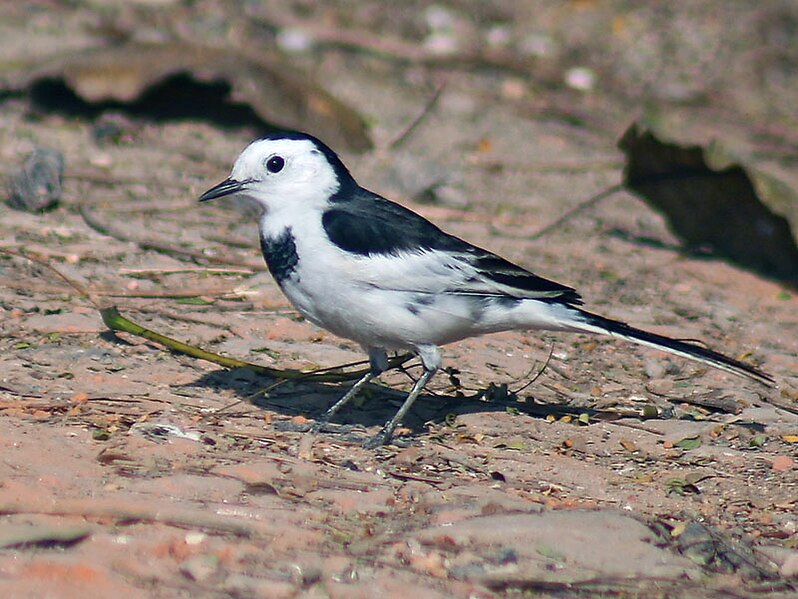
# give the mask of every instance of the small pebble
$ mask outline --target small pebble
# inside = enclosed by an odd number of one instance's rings
[[[64,167],[64,155],[56,150],[40,148],[35,150],[27,160],[20,171],[11,176],[8,185],[9,196],[8,203],[13,208],[30,212],[40,212],[54,207],[61,198]]]
[[[304,30],[296,28],[285,28],[278,32],[275,40],[278,47],[283,51],[287,53],[305,53],[311,51],[314,45],[314,40]]]
[[[518,50],[521,55],[540,58],[545,57],[549,57],[555,52],[555,43],[549,36],[541,34],[530,34],[521,40],[518,46]]]
[[[454,14],[449,8],[437,4],[433,4],[424,10],[424,19],[430,30],[437,31],[450,29],[454,27],[456,20]]]
[[[179,568],[181,573],[188,579],[198,582],[204,582],[209,580],[220,572],[220,565],[219,560],[216,556],[210,555],[198,555],[187,559],[181,563]]]
[[[786,472],[790,470],[794,467],[794,460],[790,456],[784,455],[779,455],[774,458],[771,464],[771,467],[774,472]]]
[[[798,552],[796,552],[786,558],[780,569],[780,573],[784,579],[798,579]]]
[[[565,82],[567,86],[579,91],[585,92],[593,90],[596,84],[596,76],[595,72],[588,68],[584,67],[576,67],[566,71],[565,76]]]
[[[140,126],[125,115],[118,113],[111,112],[107,113],[103,113],[93,125],[91,129],[91,134],[93,139],[98,146],[117,145],[131,142],[135,137],[140,128]]]
[[[485,35],[485,39],[488,45],[492,47],[505,47],[509,45],[512,39],[512,30],[507,25],[495,25],[490,27]]]

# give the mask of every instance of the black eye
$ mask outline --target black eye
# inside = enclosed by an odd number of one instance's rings
[[[266,169],[271,173],[277,173],[282,170],[285,164],[285,160],[280,156],[273,156],[268,159],[266,165]]]

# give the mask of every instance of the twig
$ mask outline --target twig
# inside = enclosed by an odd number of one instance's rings
[[[389,150],[395,150],[407,141],[421,123],[433,110],[437,105],[442,94],[446,86],[446,79],[439,84],[436,90],[417,117],[395,138],[387,146]]]
[[[202,235],[204,240],[217,243],[231,247],[243,249],[250,249],[253,247],[253,243],[251,239],[237,236],[214,234]]]
[[[168,268],[164,267],[158,268],[120,268],[119,273],[125,275],[157,275],[187,273],[214,274],[252,274],[251,269],[222,268],[204,267],[193,267],[186,266],[182,267],[174,267]]]
[[[35,256],[13,250],[0,248],[0,252],[29,260],[51,271],[98,309],[105,325],[111,330],[130,333],[161,345],[175,352],[212,362],[228,368],[244,368],[273,378],[295,380],[311,380],[321,382],[342,382],[360,378],[369,370],[365,368],[349,372],[305,372],[294,370],[274,369],[226,357],[176,340],[146,328],[121,315],[116,306],[103,307],[96,297],[83,286],[65,275],[52,265]],[[389,368],[396,368],[413,358],[412,354],[403,354],[389,360]]]
[[[778,408],[794,414],[798,415],[798,406],[791,405],[785,401],[783,401],[776,396],[765,399],[764,401]]]
[[[539,161],[523,162],[511,162],[506,160],[472,155],[466,160],[469,164],[490,170],[514,170],[529,172],[540,172],[544,173],[551,172],[591,172],[613,170],[617,170],[623,167],[624,162],[616,160],[605,160],[570,162],[543,162]]]
[[[174,290],[156,291],[142,291],[111,289],[92,288],[90,293],[97,297],[116,297],[154,299],[175,299],[201,297],[221,297],[230,296],[237,297],[236,293],[227,286],[215,286],[204,288],[197,288],[179,291]],[[0,277],[0,284],[7,288],[21,291],[57,294],[63,292],[63,287],[49,284],[36,284],[7,277]]]
[[[254,403],[255,399],[260,396],[266,396],[269,392],[286,383],[288,379],[283,378],[263,388],[259,389],[255,392],[246,396],[245,398],[224,406],[213,413],[216,415],[226,411],[242,403]],[[323,373],[329,373],[339,371],[343,369],[368,364],[368,360],[361,360],[334,366],[321,368],[313,371],[314,376]],[[406,357],[411,360],[412,356],[406,355],[402,357],[398,356],[388,363],[396,362],[395,368],[405,373],[407,373],[400,359]],[[365,372],[364,369],[358,372]]]
[[[554,344],[552,342],[549,353],[544,363],[540,369],[529,381],[519,388],[514,390],[509,391],[516,395],[534,383],[545,371],[549,365],[553,355],[554,348]]]
[[[577,580],[555,581],[539,578],[535,579],[525,578],[514,579],[508,576],[495,579],[488,578],[483,584],[493,592],[505,593],[512,590],[514,594],[562,596],[649,596],[659,592],[666,596],[689,596],[691,587],[697,591],[697,596],[701,596],[707,588],[694,582],[673,578],[637,575],[633,578],[608,575],[608,576]],[[740,599],[745,595],[739,595],[724,588],[718,596]]]
[[[180,202],[172,200],[139,200],[133,204],[122,203],[114,205],[113,212],[119,214],[143,214],[158,213],[162,215],[167,213],[174,217],[174,213],[180,213],[178,217],[186,214],[186,212],[196,204],[193,202]]]
[[[444,480],[438,480],[426,477],[423,477],[406,473],[402,473],[395,470],[385,471],[388,475],[400,480],[409,480],[414,481],[421,482],[433,485],[440,485],[448,483]]]
[[[667,401],[674,404],[686,404],[723,412],[733,414],[738,414],[742,411],[743,407],[742,403],[730,397],[714,397],[706,395],[704,396],[666,397]]]
[[[340,382],[358,379],[367,373],[366,368],[344,373],[340,372],[306,372],[290,369],[275,369],[223,356],[179,341],[146,328],[121,315],[116,306],[100,309],[103,321],[110,329],[135,335],[156,343],[165,347],[172,351],[214,363],[230,369],[237,368],[247,369],[272,378],[294,380],[308,380],[320,382]],[[390,359],[388,368],[396,368],[413,358],[409,353]]]
[[[665,433],[662,432],[650,427],[643,425],[631,422],[626,422],[618,420],[604,420],[605,423],[616,426],[621,426],[650,433],[651,434],[659,436],[663,436]],[[640,416],[633,416],[638,418]]]
[[[105,325],[111,330],[128,333],[148,340],[163,346],[172,351],[200,359],[212,362],[230,369],[239,368],[245,368],[267,376],[278,378],[298,378],[301,373],[297,371],[279,370],[249,363],[203,350],[153,331],[142,326],[121,315],[115,306],[100,309],[101,316]]]
[[[384,33],[371,34],[361,29],[350,29],[322,24],[318,21],[293,17],[285,11],[273,10],[253,4],[248,12],[252,18],[274,29],[294,28],[302,30],[315,40],[410,63],[445,66],[486,67],[498,68],[533,77],[537,83],[561,84],[561,77],[558,71],[532,58],[525,58],[512,51],[499,48],[477,47],[464,49],[456,53],[442,54],[428,50],[418,41],[404,39]]]
[[[246,267],[256,271],[262,271],[266,269],[261,263],[234,256],[220,256],[208,255],[203,252],[184,248],[158,240],[146,239],[138,239],[121,231],[110,224],[101,220],[84,204],[79,209],[81,215],[88,226],[101,234],[109,236],[121,241],[136,243],[142,250],[151,250],[167,254],[211,263]]]
[[[42,514],[58,516],[76,516],[86,518],[110,518],[120,522],[151,522],[186,528],[197,528],[222,533],[228,533],[244,537],[252,537],[270,534],[274,532],[266,523],[257,521],[245,521],[235,517],[211,514],[207,509],[170,509],[159,503],[151,507],[143,506],[138,502],[134,505],[127,505],[120,501],[96,499],[41,501],[27,499],[23,502],[10,501],[0,502],[0,514]]]
[[[97,295],[109,297],[143,298],[148,299],[173,299],[190,298],[206,296],[211,297],[217,297],[235,295],[233,291],[227,286],[222,287],[216,286],[203,289],[191,289],[183,291],[168,290],[162,291],[107,290],[94,290]]]
[[[618,184],[605,189],[584,202],[569,210],[552,223],[544,227],[529,237],[529,240],[537,240],[550,233],[578,214],[596,205],[603,199],[624,189],[624,184]]]
[[[6,393],[20,397],[31,398],[38,398],[40,399],[44,397],[43,395],[34,393],[27,392],[23,392],[15,389],[0,385],[0,392]]]
[[[75,169],[67,169],[63,178],[81,180],[116,187],[122,185],[141,185],[141,178],[121,176],[100,171],[94,171]],[[163,188],[169,186],[177,188],[185,188],[185,182],[165,177],[155,181],[149,180],[150,183],[157,183],[158,188]]]
[[[0,248],[0,253],[17,257],[30,261],[46,269],[54,274],[74,290],[82,297],[90,302],[98,309],[100,309],[100,303],[96,298],[94,294],[81,284],[64,274],[58,269],[50,263],[37,256],[28,253],[6,248]]]

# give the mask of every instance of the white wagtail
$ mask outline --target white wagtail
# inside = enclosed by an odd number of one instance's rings
[[[705,347],[651,333],[582,310],[582,299],[574,289],[538,276],[494,254],[447,233],[418,214],[359,186],[339,157],[321,141],[304,133],[282,131],[252,142],[238,157],[228,178],[199,197],[204,201],[235,194],[255,200],[265,209],[259,226],[262,251],[271,274],[295,308],[313,323],[337,335],[358,342],[369,353],[370,371],[324,414],[317,427],[326,422],[374,378],[388,368],[387,350],[410,350],[420,357],[424,370],[398,411],[366,445],[371,447],[386,443],[422,390],[442,364],[439,346],[469,337],[516,328],[606,334],[692,359],[769,385],[774,381],[767,373]]]

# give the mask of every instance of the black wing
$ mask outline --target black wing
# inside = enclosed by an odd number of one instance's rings
[[[519,298],[534,298],[576,305],[582,304],[581,298],[574,289],[540,277],[492,253],[445,232],[429,221],[412,211],[367,190],[360,188],[345,201],[339,201],[323,213],[322,220],[323,228],[332,242],[345,251],[363,256],[385,254],[395,255],[405,252],[445,251],[455,255],[477,270],[482,277],[507,288],[507,292],[496,294]],[[487,295],[481,287],[477,293]]]

